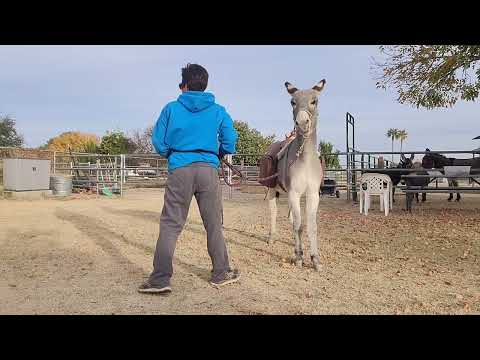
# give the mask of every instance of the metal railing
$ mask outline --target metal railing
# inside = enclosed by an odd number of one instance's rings
[[[73,152],[71,153],[65,153],[55,152],[53,158],[52,173],[55,174],[73,175],[72,183],[74,188],[82,189],[96,189],[97,194],[99,191],[99,186],[109,186],[119,190],[120,195],[123,195],[125,189],[133,187],[164,187],[168,176],[168,168],[167,159],[157,154],[129,154],[111,155]],[[231,170],[226,167],[224,170],[230,183],[232,180],[232,175]],[[224,185],[224,178],[220,177],[221,184]],[[230,197],[232,196],[231,187],[230,189]],[[231,156],[227,155],[231,162]]]
[[[480,154],[480,151],[476,150],[435,150],[431,151],[384,151],[386,152],[378,151],[356,151],[348,153],[339,153],[339,155],[350,156],[355,164],[360,164],[360,168],[352,166],[346,169],[347,173],[356,173],[375,168],[379,168],[376,166],[371,168],[369,161],[364,160],[377,155],[385,155],[393,157],[395,155],[409,154],[418,155],[424,155],[430,153],[447,155],[448,154],[463,154],[464,157],[458,157],[458,159],[462,159],[475,158],[475,154]],[[353,201],[356,201],[356,195],[358,191],[358,182],[355,176],[348,178],[349,182],[347,187],[349,192],[353,195],[352,197]],[[385,163],[389,173],[394,173],[417,172],[423,169],[395,169],[396,164],[391,162],[385,161]],[[432,170],[440,170],[438,169],[429,169]]]
[[[168,176],[167,159],[157,154],[132,154],[112,155],[72,152],[73,153],[53,152],[52,173],[74,175],[74,187],[83,188],[100,183],[118,186],[121,196],[127,187],[140,187],[163,186]],[[385,157],[403,154],[425,155],[427,151],[356,151],[323,154],[323,156],[338,156],[340,167],[332,169],[326,168],[326,178],[335,180],[338,188],[346,190],[347,194],[356,195],[358,188],[357,173],[367,170],[379,168],[379,156],[384,156],[384,167],[389,169],[390,173],[400,172],[404,173],[419,171],[419,169],[395,169],[396,164]],[[232,163],[242,174],[244,179],[240,184],[248,186],[263,186],[257,182],[259,172],[258,161],[262,155],[256,154],[236,154],[227,156],[226,160]],[[456,158],[470,158],[480,154],[480,150],[434,150],[429,153],[464,155]],[[230,183],[235,179],[230,169],[225,167],[225,172]],[[99,174],[103,171],[109,172],[110,178]],[[228,192],[230,199],[233,194],[232,188],[229,188]],[[224,184],[223,178],[220,177],[221,183]]]

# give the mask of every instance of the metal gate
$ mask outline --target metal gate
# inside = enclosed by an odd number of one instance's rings
[[[348,112],[346,114],[346,161],[347,183],[347,200],[352,200],[356,202],[357,200],[356,177],[356,173],[355,169],[356,165],[355,152],[355,120],[353,116]],[[348,129],[351,128],[351,131]]]

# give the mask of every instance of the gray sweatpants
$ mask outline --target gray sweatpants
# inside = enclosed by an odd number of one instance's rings
[[[207,246],[213,267],[212,281],[220,280],[230,269],[228,255],[222,229],[222,205],[221,190],[217,170],[206,163],[194,163],[188,166],[175,169],[168,177],[164,198],[164,204],[160,219],[160,230],[153,262],[153,271],[149,278],[149,282],[153,285],[161,287],[169,285],[173,272],[172,261],[177,239],[183,228],[187,218],[192,197],[195,196],[207,235]]]

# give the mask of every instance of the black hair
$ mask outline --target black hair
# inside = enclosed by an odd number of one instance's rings
[[[188,64],[182,68],[182,81],[179,85],[181,89],[184,85],[187,85],[189,91],[203,91],[207,88],[208,82],[208,73],[206,69],[200,65],[196,64]]]

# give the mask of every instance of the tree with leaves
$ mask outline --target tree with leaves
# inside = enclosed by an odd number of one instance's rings
[[[135,152],[135,145],[123,132],[119,131],[113,131],[111,132],[107,131],[107,134],[103,136],[100,145],[98,149],[101,154],[115,155],[122,154],[129,154]]]
[[[95,153],[98,145],[99,141],[98,137],[94,134],[84,133],[76,131],[71,131],[69,132],[65,132],[55,137],[48,140],[47,144],[39,147],[41,149],[46,149],[54,151],[64,152],[68,152],[70,148],[74,152],[84,152]]]
[[[338,150],[334,150],[333,144],[329,142],[325,141],[320,141],[318,146],[318,150],[320,154],[325,160],[325,164],[327,169],[340,169],[339,154],[338,156],[339,151]]]
[[[384,58],[381,62],[375,61],[374,68],[381,71],[377,76],[377,89],[395,88],[398,93],[398,102],[429,109],[440,107],[452,107],[458,100],[473,101],[478,98],[480,89],[480,45],[401,45],[399,46],[380,46],[380,51]]]
[[[16,123],[14,119],[8,116],[0,117],[0,146],[9,147],[21,147],[24,143],[24,139],[22,135],[18,133],[15,127]]]
[[[394,144],[394,140],[398,139],[399,135],[399,130],[395,128],[389,128],[386,134],[387,137],[392,139],[392,161],[393,163],[393,158]]]
[[[403,142],[408,138],[408,134],[406,130],[404,128],[403,130],[399,130],[397,136],[398,134],[398,138],[400,141],[400,152],[402,152],[403,148]]]
[[[265,136],[261,134],[258,130],[249,127],[249,125],[245,122],[234,120],[234,127],[238,134],[238,138],[236,146],[236,154],[242,154],[263,155],[267,149],[275,140],[275,135]],[[256,165],[258,161],[257,157],[247,156],[242,157],[236,157],[239,161],[243,161],[245,165]]]

